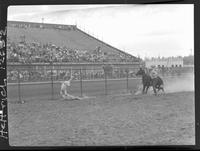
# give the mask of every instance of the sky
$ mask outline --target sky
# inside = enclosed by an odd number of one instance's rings
[[[166,57],[173,56],[186,56],[192,53],[193,55],[194,47],[194,4],[166,4],[148,5],[140,4],[142,5],[129,4],[127,5],[48,5],[26,6],[10,6],[8,10],[8,21],[42,22],[42,17],[44,23],[63,24],[77,25],[77,27],[113,46],[119,49],[129,53],[135,56],[140,56],[141,58],[148,57],[155,57],[162,56]]]

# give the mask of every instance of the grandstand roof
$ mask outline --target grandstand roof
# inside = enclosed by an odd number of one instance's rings
[[[135,57],[102,41],[92,36],[78,28],[77,27],[76,25],[68,25],[52,24],[34,23],[30,22],[8,21],[8,30],[7,28],[8,37],[11,41],[18,42],[22,41],[19,37],[24,36],[26,42],[36,42],[45,44],[50,43],[54,44],[58,46],[64,46],[75,49],[91,51],[96,50],[98,46],[104,52],[114,53],[112,54],[118,53],[130,56]]]

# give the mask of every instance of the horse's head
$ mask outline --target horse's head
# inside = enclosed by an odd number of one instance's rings
[[[136,76],[140,76],[139,75],[143,76],[145,73],[145,72],[141,67],[138,72],[137,71]]]

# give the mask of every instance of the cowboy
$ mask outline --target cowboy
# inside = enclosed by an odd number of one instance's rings
[[[150,75],[153,80],[154,79],[158,77],[158,73],[155,67],[153,65],[150,72]]]
[[[80,100],[80,98],[78,97],[74,97],[76,96],[70,95],[67,91],[68,87],[71,86],[71,81],[73,78],[73,76],[70,76],[72,77],[68,80],[64,81],[61,85],[60,95],[61,95],[63,99],[69,99],[70,101],[70,99],[74,100],[75,99]]]
[[[152,67],[151,70],[150,75],[152,79],[152,81],[155,79],[157,79],[157,84],[154,86],[158,89],[163,89],[164,92],[163,84],[163,80],[158,76],[158,73],[155,67]]]

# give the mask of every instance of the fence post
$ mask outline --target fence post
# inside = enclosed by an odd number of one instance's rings
[[[129,89],[128,80],[129,76],[129,72],[127,68],[126,73],[126,81],[127,91],[127,93]]]
[[[82,69],[80,67],[80,82],[81,94],[81,98],[83,94],[82,81]]]
[[[54,97],[54,93],[53,80],[53,63],[51,61],[50,65],[51,63],[51,98],[53,101]]]
[[[59,79],[58,72],[59,74],[59,69],[56,69],[56,81],[60,80]]]
[[[107,95],[107,71],[106,73],[104,69],[104,73],[105,83],[105,95]]]
[[[21,91],[20,80],[20,70],[17,70],[18,76],[18,92],[19,102],[22,103],[21,95]]]

